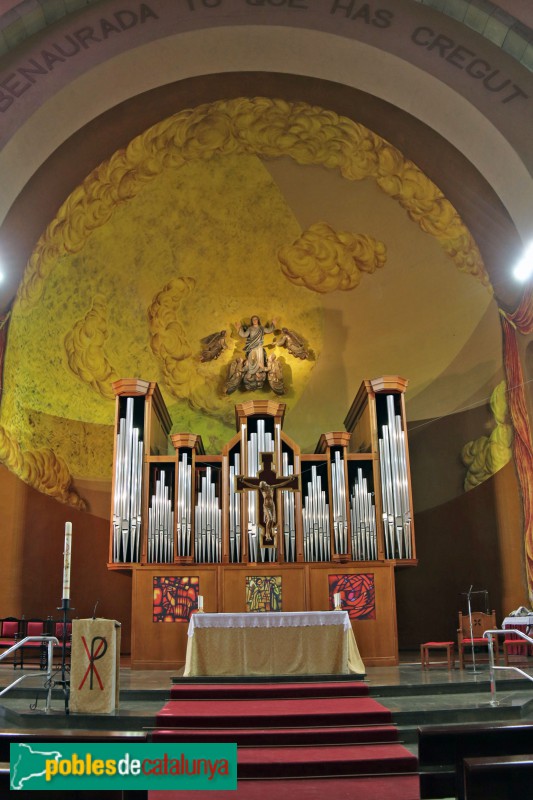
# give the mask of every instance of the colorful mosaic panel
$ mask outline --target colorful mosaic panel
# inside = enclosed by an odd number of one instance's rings
[[[342,609],[347,611],[351,619],[363,620],[376,618],[374,574],[370,573],[359,574],[329,575],[329,608],[334,609],[334,593],[339,593]]]
[[[275,612],[282,611],[282,581],[281,576],[246,576],[246,610],[250,612]]]
[[[186,576],[182,577],[172,576],[155,576],[153,580],[153,622],[166,622],[189,621],[191,613],[198,607],[199,581],[198,576]]]

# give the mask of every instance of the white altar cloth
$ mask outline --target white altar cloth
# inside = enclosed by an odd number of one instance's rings
[[[526,615],[522,616],[509,616],[504,619],[502,627],[504,628],[510,628],[517,627],[519,630],[523,627],[529,628],[533,627],[533,615]]]
[[[328,611],[324,612],[282,612],[193,614],[189,624],[184,676],[252,676],[306,674],[365,674],[347,611]]]
[[[348,612],[340,610],[339,611],[299,612],[248,612],[244,614],[240,613],[196,613],[191,616],[188,629],[188,636],[192,637],[196,630],[204,628],[260,628],[283,627],[300,627],[330,625],[342,625],[345,631],[352,630]]]

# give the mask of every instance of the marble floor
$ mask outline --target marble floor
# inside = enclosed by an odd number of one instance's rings
[[[444,722],[470,721],[488,719],[533,719],[533,659],[524,667],[520,666],[531,678],[512,670],[497,670],[495,684],[491,684],[488,665],[478,664],[475,669],[448,669],[444,666],[421,669],[419,653],[401,653],[399,666],[389,667],[368,667],[365,679],[369,687],[370,695],[389,708],[397,725],[406,730],[406,737],[410,738],[417,725]],[[55,719],[55,724],[65,723],[64,713],[65,709],[64,696],[59,688],[54,689],[49,710],[45,712],[44,674],[35,669],[22,671],[13,669],[12,665],[0,665],[0,690],[23,674],[30,676],[0,698],[0,716],[4,715],[4,726],[10,722],[14,726],[49,724]],[[167,700],[173,679],[180,677],[180,670],[131,670],[125,657],[121,662],[120,677],[120,707],[114,716],[114,725],[121,728],[152,725],[155,714]],[[73,719],[76,715],[70,715],[69,725],[94,724],[94,720]],[[107,717],[102,722],[102,727],[110,726],[111,720]]]
[[[462,671],[457,665],[449,671],[444,662],[442,667],[433,666],[428,669],[421,669],[419,652],[400,652],[399,664],[395,666],[385,666],[367,667],[365,679],[370,687],[431,686],[446,684],[460,686],[484,683],[489,680],[489,669],[487,663],[479,661],[474,670],[470,665]],[[121,688],[131,690],[145,690],[168,689],[173,679],[182,677],[183,668],[168,670],[131,670],[128,656],[122,656],[120,674]],[[37,669],[14,670],[12,664],[0,664],[0,688],[4,687],[14,679],[24,674],[33,676],[37,679],[44,674]],[[496,672],[497,683],[521,679],[517,671],[500,669]],[[516,662],[516,666],[533,677],[533,656],[525,662]]]

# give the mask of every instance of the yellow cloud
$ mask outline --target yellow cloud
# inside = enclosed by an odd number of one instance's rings
[[[154,298],[148,312],[151,348],[160,364],[168,390],[177,398],[183,398],[187,396],[190,382],[193,375],[192,352],[185,329],[179,320],[178,314],[182,301],[193,290],[195,283],[194,279],[190,277],[179,277],[168,282]]]
[[[512,426],[506,423],[507,413],[506,384],[502,381],[493,391],[490,402],[496,426],[489,437],[484,436],[469,442],[464,446],[461,455],[463,462],[467,468],[467,473],[463,484],[466,492],[488,479],[509,462],[512,456]]]
[[[157,293],[148,311],[151,349],[158,360],[164,377],[166,389],[176,398],[185,400],[192,409],[212,414],[218,414],[224,419],[231,419],[231,413],[223,399],[218,396],[217,378],[200,369],[189,343],[186,330],[179,318],[180,307],[183,301],[194,290],[195,280],[189,276],[172,279]]]
[[[119,376],[106,357],[103,348],[108,337],[107,322],[107,307],[104,297],[98,296],[93,299],[92,306],[83,319],[77,322],[69,333],[65,337],[64,344],[69,366],[73,373],[104,397],[109,398],[115,398],[110,384],[117,380]]]
[[[5,428],[0,425],[0,461],[25,482],[37,490],[73,507],[84,509],[86,504],[72,487],[72,476],[64,460],[56,455],[53,451],[47,448],[24,451]]]
[[[26,311],[37,303],[43,291],[43,284],[62,255],[79,252],[92,232],[110,219],[116,207],[131,200],[166,167],[180,167],[194,159],[208,160],[222,155],[253,154],[267,158],[288,156],[300,164],[319,164],[338,171],[347,180],[374,179],[383,192],[397,201],[420,228],[435,238],[461,271],[473,275],[492,291],[480,253],[472,237],[454,208],[435,185],[396,148],[362,125],[325,109],[278,99],[241,97],[211,103],[182,111],[150,128],[92,172],[60,208],[57,216],[40,238],[27,266],[17,297],[17,305]]]
[[[312,225],[291,245],[286,245],[279,249],[278,256],[282,271],[293,284],[321,293],[329,293],[337,290],[348,291],[353,289],[359,284],[362,272],[371,273],[384,265],[386,258],[386,248],[384,244],[367,235],[344,232],[337,232],[326,223],[320,222]]]

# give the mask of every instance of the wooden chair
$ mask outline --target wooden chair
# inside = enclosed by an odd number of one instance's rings
[[[439,667],[447,666],[448,670],[455,668],[454,647],[454,642],[450,641],[434,641],[421,644],[421,666],[424,670],[434,666]],[[430,661],[430,654],[435,651],[444,651],[445,655],[445,660],[434,661]]]
[[[509,667],[512,658],[515,657],[515,663],[528,664],[528,656],[533,655],[533,645],[508,629],[514,627],[508,617],[504,622],[503,629],[507,631],[503,643],[504,664]],[[521,623],[515,625],[517,631],[522,632],[531,637],[533,626],[525,625]]]
[[[525,640],[517,637],[515,638],[505,638],[503,642],[504,662],[506,666],[509,666],[512,658],[516,656],[515,663],[528,664],[528,657],[530,650],[530,644]]]
[[[492,613],[474,612],[470,615],[464,615],[459,611],[458,646],[459,662],[461,670],[464,668],[465,658],[465,653],[471,653],[474,646],[475,650],[475,657],[484,650],[486,651],[488,660],[488,639],[483,636],[484,631],[497,629],[496,617],[496,613],[493,609]],[[497,665],[499,662],[499,645],[497,637],[493,637],[494,659]]]

